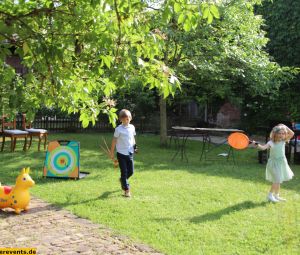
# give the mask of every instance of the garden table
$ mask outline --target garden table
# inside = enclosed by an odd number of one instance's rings
[[[229,135],[234,132],[240,132],[244,133],[244,131],[239,129],[235,129],[213,128],[197,128],[177,126],[173,126],[172,129],[178,142],[177,145],[177,149],[172,159],[173,161],[180,152],[182,161],[184,157],[188,163],[188,159],[186,153],[186,142],[188,138],[193,136],[202,137],[202,145],[200,157],[201,161],[204,155],[205,161],[207,158],[207,154],[216,148],[227,143],[227,139],[222,138],[221,141],[216,144],[212,143],[211,139],[211,135],[217,133],[224,133]],[[227,160],[231,154],[234,159],[233,151],[231,147],[229,147],[228,152],[225,156],[226,156]]]

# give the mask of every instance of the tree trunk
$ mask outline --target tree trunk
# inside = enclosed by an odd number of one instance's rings
[[[167,147],[167,118],[166,103],[166,99],[165,99],[162,94],[160,97],[160,143],[161,147]]]

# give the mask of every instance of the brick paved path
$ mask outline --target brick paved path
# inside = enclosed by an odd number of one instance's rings
[[[29,211],[25,213],[24,212],[19,215],[15,215],[11,210],[0,211],[0,247],[22,247],[37,248],[37,254],[64,254],[68,255],[81,254],[118,254],[122,255],[129,254],[146,254],[157,255],[161,254],[144,245],[132,243],[128,238],[114,235],[110,230],[84,219],[78,217],[65,210],[60,209],[37,198],[32,198]]]

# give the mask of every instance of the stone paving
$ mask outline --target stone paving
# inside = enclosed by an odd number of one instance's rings
[[[141,244],[136,244],[126,237],[114,235],[111,230],[99,225],[93,223],[88,220],[78,217],[65,210],[56,207],[39,199],[33,197],[30,204],[30,208],[28,212],[22,212],[18,216],[11,209],[0,210],[0,247],[4,248],[15,247],[20,247],[37,248],[37,254],[41,254],[45,255],[50,254],[62,254],[66,255],[83,254],[118,254],[123,255],[136,254],[145,254],[158,255],[162,254],[145,245]]]

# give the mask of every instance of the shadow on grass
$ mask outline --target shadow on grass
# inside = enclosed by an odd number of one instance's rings
[[[269,203],[267,202],[265,202],[255,203],[251,201],[244,201],[244,202],[228,207],[212,213],[208,213],[198,216],[193,217],[188,220],[191,222],[197,224],[204,222],[211,221],[215,221],[226,215],[237,212],[238,211],[256,208],[265,206]]]
[[[70,194],[66,196],[67,200],[68,201],[62,202],[55,202],[55,206],[56,206],[59,208],[63,208],[68,206],[79,205],[87,204],[92,202],[100,200],[109,199],[111,195],[112,194],[120,191],[118,190],[113,191],[105,192],[99,196],[94,198],[88,199],[85,200],[81,199],[78,201],[72,201],[72,195]]]
[[[109,198],[111,194],[113,194],[121,191],[119,190],[115,190],[113,191],[108,191],[101,193],[103,194],[99,196],[99,199],[104,200]]]

